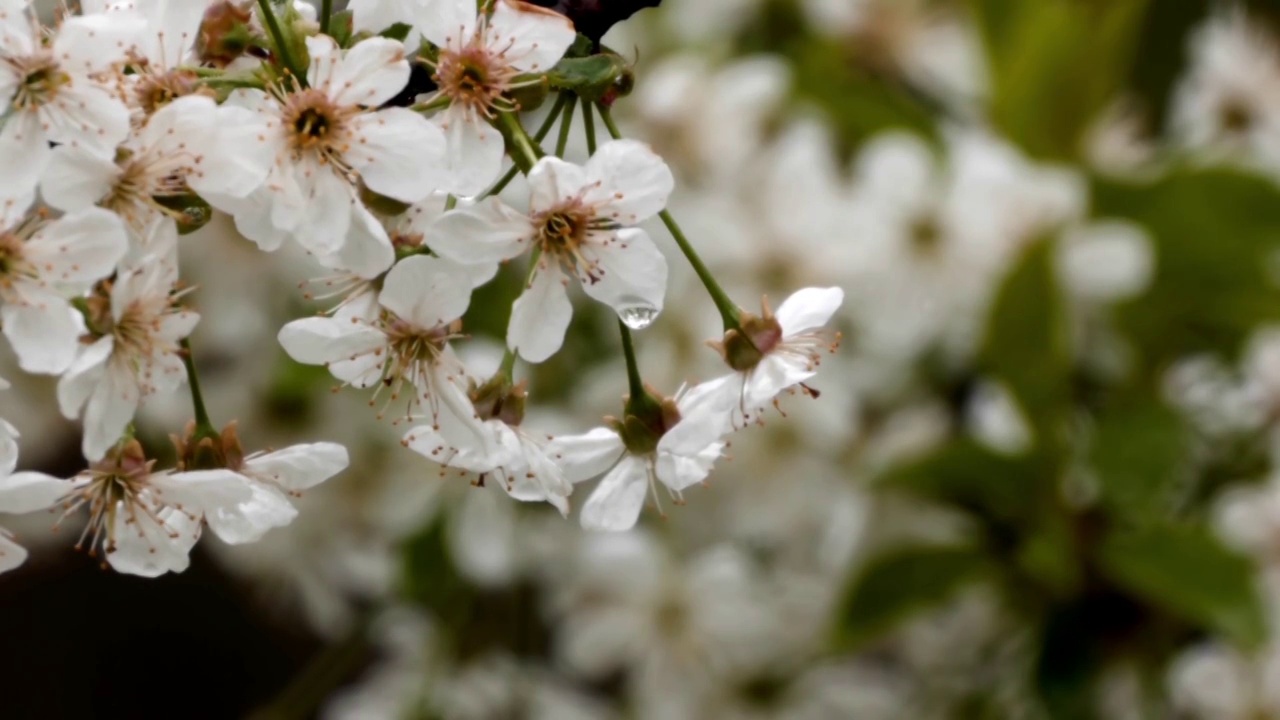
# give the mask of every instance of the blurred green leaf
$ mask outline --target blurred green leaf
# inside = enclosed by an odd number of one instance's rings
[[[1094,184],[1093,201],[1096,215],[1129,218],[1146,226],[1153,238],[1157,262],[1152,285],[1144,295],[1118,307],[1118,320],[1149,369],[1157,369],[1180,357],[1197,352],[1234,353],[1257,324],[1280,319],[1280,290],[1268,276],[1270,256],[1280,247],[1280,190],[1268,180],[1228,170],[1179,170],[1153,183],[1137,184],[1097,179]]]
[[[848,586],[841,608],[840,641],[847,646],[855,646],[874,638],[916,612],[946,600],[962,587],[981,578],[989,566],[985,557],[976,550],[952,547],[913,547],[892,552],[870,561]]]
[[[1147,0],[1042,0],[1033,3],[1004,0],[974,0],[971,4],[983,33],[993,84],[991,115],[996,127],[1034,156],[1059,159],[1076,158],[1084,133],[1127,78]]]
[[[1104,539],[1098,549],[1098,560],[1105,575],[1118,586],[1152,604],[1223,635],[1244,647],[1257,647],[1266,639],[1266,623],[1255,583],[1255,569],[1247,559],[1229,550],[1208,532],[1198,528],[1161,526],[1129,532],[1117,532]]]
[[[1003,380],[1014,394],[1036,433],[1035,440],[1041,450],[1061,436],[1061,425],[1069,409],[1071,360],[1069,329],[1066,306],[1056,276],[1052,241],[1042,240],[1029,246],[1019,262],[1005,279],[995,299],[979,358],[980,366],[987,372]]]
[[[1105,408],[1097,419],[1090,460],[1100,482],[1102,499],[1130,522],[1151,522],[1167,516],[1171,506],[1172,493],[1186,465],[1189,439],[1183,418],[1150,394],[1142,393],[1121,399]]]
[[[998,454],[970,440],[957,440],[918,460],[895,467],[880,477],[879,484],[883,488],[900,490],[955,506],[994,522],[1022,524],[1036,511],[1042,467],[1033,459],[1026,457],[1014,457]]]

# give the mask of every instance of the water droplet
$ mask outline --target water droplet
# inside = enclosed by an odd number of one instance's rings
[[[619,319],[629,328],[633,330],[641,330],[650,326],[658,316],[659,312],[657,309],[649,305],[632,305],[634,306],[624,307],[618,311]]]

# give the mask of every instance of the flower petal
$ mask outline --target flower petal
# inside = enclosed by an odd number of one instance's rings
[[[122,172],[117,164],[110,158],[81,147],[61,145],[51,151],[47,165],[41,176],[40,189],[42,198],[50,205],[65,212],[75,211],[94,206],[109,193]]]
[[[349,49],[333,68],[328,87],[329,97],[340,105],[374,107],[380,106],[400,92],[409,82],[411,71],[404,44],[397,40],[376,36],[361,41]]]
[[[547,454],[562,466],[565,478],[572,483],[578,483],[596,477],[616,464],[625,447],[618,433],[609,428],[601,427],[579,435],[559,436],[548,442]]]
[[[252,497],[232,507],[219,508],[205,514],[205,520],[214,534],[228,544],[244,544],[258,541],[270,529],[289,525],[299,512],[279,489],[262,483],[251,483]]]
[[[37,472],[19,472],[0,479],[0,512],[17,514],[28,513],[49,508],[58,502],[72,487],[68,481]]]
[[[674,188],[674,177],[665,162],[644,143],[633,140],[614,140],[600,146],[584,167],[587,191],[584,197],[585,201],[598,207],[602,216],[624,225],[633,225],[658,213],[664,208]]]
[[[613,233],[611,238],[602,242],[592,242],[590,258],[595,262],[589,276],[579,276],[586,294],[612,308],[622,317],[629,311],[642,311],[656,316],[663,308],[668,275],[666,259],[646,233],[638,228],[624,228]]]
[[[489,48],[501,49],[503,60],[522,72],[535,73],[547,71],[559,61],[577,36],[574,24],[565,15],[530,3],[511,0],[497,0],[490,18],[484,44]]]
[[[347,449],[339,444],[327,442],[296,445],[248,459],[244,467],[246,473],[256,480],[273,483],[288,491],[301,491],[315,486],[344,470],[350,464]]]
[[[837,287],[827,288],[804,288],[794,293],[778,308],[775,315],[783,331],[783,338],[792,336],[803,331],[826,325],[842,303],[844,296],[843,290]]]
[[[286,324],[279,332],[278,339],[283,348],[296,361],[307,364],[322,365],[351,359],[356,356],[373,353],[386,345],[386,336],[379,330],[363,324],[326,317],[302,318]]]
[[[581,526],[587,530],[623,531],[631,529],[636,523],[643,506],[648,484],[646,459],[628,455],[604,477],[584,505],[581,514]]]
[[[534,232],[529,219],[494,196],[470,208],[458,209],[447,212],[431,225],[426,235],[426,244],[439,255],[463,264],[492,263],[510,259],[522,253],[531,240]]]
[[[32,304],[7,304],[0,308],[0,321],[3,325],[3,333],[12,346],[22,369],[31,373],[57,375],[66,371],[75,360],[79,337],[84,331],[83,319],[65,300],[48,293]]]
[[[565,277],[557,265],[542,259],[531,282],[515,302],[512,309],[507,331],[507,343],[509,348],[519,353],[520,357],[532,363],[539,363],[551,357],[562,345],[572,314],[572,306],[568,297]]]
[[[405,203],[415,203],[425,199],[433,192],[441,189],[449,182],[442,168],[445,163],[446,139],[441,129],[417,113],[405,108],[392,107],[358,116],[351,121],[351,131],[356,140],[343,158],[359,172],[362,180],[370,190]]]
[[[446,140],[444,164],[449,175],[449,188],[453,193],[464,197],[477,195],[494,182],[500,174],[504,155],[504,142],[500,133],[483,118],[458,105],[446,109],[436,120]]]
[[[402,260],[393,267],[384,280],[379,302],[398,316],[421,329],[431,329],[451,322],[464,314],[470,302],[471,284],[452,261],[423,255],[415,255]]]

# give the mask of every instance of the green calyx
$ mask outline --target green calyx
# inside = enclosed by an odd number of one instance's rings
[[[680,421],[681,415],[673,398],[659,398],[647,387],[640,396],[628,398],[624,408],[624,415],[622,419],[606,418],[606,422],[621,438],[629,453],[636,455],[646,455],[655,452],[662,436]]]
[[[756,367],[766,355],[776,347],[782,338],[782,328],[766,304],[760,316],[745,312],[741,312],[738,319],[738,327],[726,330],[722,341],[710,343],[721,355],[727,364],[736,371],[743,372]]]

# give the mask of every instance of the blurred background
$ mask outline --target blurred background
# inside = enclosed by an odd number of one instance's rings
[[[253,546],[231,547],[205,536],[186,574],[146,580],[104,572],[43,515],[4,519],[33,557],[0,581],[0,716],[18,718],[150,717],[501,720],[807,720],[923,718],[1280,718],[1280,481],[1274,474],[1280,390],[1280,3],[1138,0],[666,0],[610,30],[603,42],[635,62],[636,90],[614,108],[625,134],[652,142],[679,178],[671,208],[717,276],[744,307],[814,284],[843,287],[842,346],[813,382],[821,398],[791,397],[778,414],[734,437],[727,461],[663,519],[651,507],[631,534],[587,534],[546,506],[525,506],[399,448],[399,429],[375,420],[362,392],[333,392],[326,371],[292,363],[274,340],[283,322],[312,312],[297,283],[323,273],[302,253],[262,255],[222,218],[183,240],[184,273],[203,318],[192,339],[214,422],[236,419],[248,448],[330,439],[351,448],[351,468],[299,499],[300,518]],[[529,424],[554,431],[582,431],[618,408],[627,383],[608,311],[582,303],[560,355],[525,372],[533,388]],[[722,372],[704,341],[719,334],[719,317],[671,243],[670,310],[636,338],[644,379],[663,391]],[[0,410],[23,433],[23,465],[68,477],[81,469],[78,430],[57,413],[52,382],[20,375],[5,347],[0,373],[15,381]],[[501,278],[473,300],[464,350],[481,375],[495,364],[518,278]],[[139,435],[162,460],[190,412],[181,393],[146,407]],[[575,136],[569,157],[585,158],[585,142]]]

